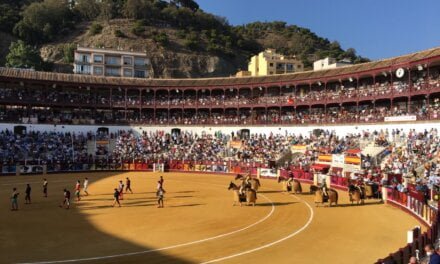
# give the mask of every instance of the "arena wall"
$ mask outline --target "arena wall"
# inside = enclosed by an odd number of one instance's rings
[[[422,131],[426,129],[440,129],[440,122],[419,122],[415,123],[388,123],[361,125],[345,125],[323,126],[263,126],[259,127],[249,126],[188,126],[141,126],[130,126],[88,125],[57,125],[35,124],[14,124],[8,123],[0,124],[0,130],[13,130],[14,126],[20,125],[26,127],[28,131],[42,131],[65,132],[81,132],[85,133],[90,132],[96,132],[98,128],[103,127],[108,128],[110,133],[122,130],[132,130],[140,133],[144,131],[148,132],[160,130],[162,131],[169,132],[174,128],[178,128],[184,131],[189,131],[200,134],[203,133],[213,134],[218,131],[228,134],[232,132],[236,133],[238,131],[242,129],[249,129],[250,133],[261,133],[266,134],[271,133],[291,133],[307,135],[315,129],[321,129],[335,131],[337,135],[343,136],[352,133],[359,133],[363,131],[369,131],[382,130],[386,129],[390,130],[398,128],[406,132],[411,129],[415,129],[417,131]]]

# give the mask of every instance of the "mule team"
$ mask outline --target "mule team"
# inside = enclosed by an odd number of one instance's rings
[[[246,175],[237,174],[235,181],[231,181],[228,190],[233,190],[233,197],[234,201],[233,205],[240,204],[241,207],[243,203],[255,206],[258,190],[261,185],[259,180],[255,178],[252,178],[250,174]],[[348,188],[349,199],[351,203],[363,204],[365,199],[379,198],[378,186],[372,184],[368,184],[358,181],[350,181]],[[338,205],[339,193],[334,189],[328,188],[324,180],[319,186],[313,185],[310,186],[310,194],[315,194],[315,206],[328,204],[329,206]],[[281,183],[283,191],[295,194],[299,194],[303,193],[300,181],[291,177],[286,178],[278,177],[278,183]]]

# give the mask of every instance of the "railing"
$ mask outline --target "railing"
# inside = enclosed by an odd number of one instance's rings
[[[393,96],[411,96],[418,95],[429,92],[430,93],[438,92],[440,89],[440,79],[430,80],[426,80],[422,83],[407,84],[407,83],[389,85],[385,84],[351,90],[348,89],[340,91],[328,90],[324,92],[311,91],[303,95],[293,94],[294,93],[273,95],[267,94],[251,99],[247,97],[256,97],[250,94],[240,96],[239,98],[233,97],[210,96],[201,98],[193,97],[195,98],[173,98],[166,95],[165,97],[157,95],[154,105],[159,106],[170,106],[168,105],[183,107],[190,105],[198,108],[230,107],[252,107],[270,106],[291,107],[306,106],[316,104],[325,104],[341,102],[356,102],[360,100],[364,100],[374,101],[381,98]],[[51,93],[57,98],[57,102],[62,102],[64,94],[70,97],[75,98],[79,95],[69,91],[59,91],[49,92],[42,90],[35,90],[18,87],[10,88],[0,87],[0,99],[5,102],[30,103],[34,103],[40,101],[49,102],[44,101]],[[94,106],[94,97],[98,95],[92,90],[90,96],[88,91],[82,93],[89,96],[88,103],[86,103],[87,99],[78,101],[76,98],[75,102],[82,105]],[[153,105],[143,103],[135,106],[143,107]],[[137,101],[141,101],[142,95],[135,96]],[[107,102],[111,94],[108,90]],[[120,104],[130,106],[130,104],[125,102]],[[55,105],[57,103],[48,101]]]
[[[423,252],[424,248],[427,244],[434,244],[438,236],[438,210],[432,207],[426,203],[425,198],[418,193],[414,192],[402,193],[391,188],[387,188],[387,198],[386,202],[403,210],[419,219],[420,221],[424,222],[428,229],[423,233],[421,233],[420,229],[416,228],[412,230],[412,242],[407,244],[407,245],[386,257],[378,260],[375,264],[406,264],[411,256],[418,256],[419,252]]]
[[[40,164],[28,162],[27,163],[21,162],[14,164],[4,164],[0,165],[0,173],[4,175],[17,173],[17,168],[20,167],[20,174],[27,174],[47,172],[47,173],[70,172],[103,171],[152,171],[154,163],[165,163],[165,171],[182,172],[190,171],[201,172],[226,173],[233,174],[245,174],[250,173],[256,176],[258,168],[267,168],[266,164],[258,162],[217,161],[187,161],[177,160],[163,161],[159,160],[137,161],[128,161],[116,162],[104,160],[95,160],[97,161],[85,162],[65,162],[45,164]]]

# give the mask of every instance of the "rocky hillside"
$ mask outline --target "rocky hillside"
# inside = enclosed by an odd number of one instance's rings
[[[276,48],[279,52],[300,57],[304,62],[306,67],[311,67],[313,60],[329,56],[340,59],[348,58],[355,62],[362,62],[367,60],[357,55],[354,49],[343,50],[338,43],[318,36],[309,30],[282,22],[271,22],[267,23],[257,22],[241,26],[232,26],[227,23],[226,19],[204,12],[194,0],[72,0],[3,0],[0,6],[0,64],[4,64],[9,45],[13,41],[17,39],[23,40],[29,47],[37,47],[45,61],[53,62],[53,71],[72,72],[73,52],[77,45],[88,47],[100,47],[125,50],[144,51],[149,55],[152,63],[151,75],[157,78],[175,78],[229,76],[241,69],[246,69],[249,58],[266,48]],[[21,65],[8,65],[21,68]]]
[[[40,50],[43,58],[54,62],[59,66],[64,64],[71,65],[65,60],[64,51],[69,45],[87,47],[93,47],[139,51],[145,51],[149,56],[152,64],[151,75],[160,78],[210,77],[217,76],[228,76],[236,73],[237,69],[247,66],[248,55],[239,50],[235,50],[236,56],[230,56],[202,51],[194,51],[185,46],[185,39],[181,37],[182,32],[174,28],[154,26],[143,26],[143,32],[139,35],[132,34],[132,29],[136,21],[127,19],[116,19],[101,23],[102,29],[100,33],[92,34],[90,32],[91,23],[87,22],[77,26],[75,32],[64,38],[48,44],[43,45]],[[154,36],[161,35],[167,35],[167,43],[164,44],[154,40]],[[62,67],[62,71],[71,71],[73,67]],[[198,41],[202,42],[207,40],[201,37]]]

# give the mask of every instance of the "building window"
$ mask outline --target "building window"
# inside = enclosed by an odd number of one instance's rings
[[[103,63],[103,55],[94,55],[94,63]]]
[[[269,66],[272,67],[273,67],[273,63],[270,63]]]
[[[126,65],[130,65],[131,66],[133,62],[132,63],[132,58],[130,57],[123,57],[123,64]]]
[[[146,76],[146,72],[144,71],[140,71],[136,70],[135,72],[135,76],[133,77],[140,78],[145,78]]]
[[[76,60],[79,62],[85,63],[89,63],[90,62],[89,59],[89,55],[85,54],[77,54],[79,55],[74,55],[76,56]]]
[[[106,57],[106,63],[112,65],[119,65],[120,63],[119,58],[117,57]]]
[[[97,75],[102,75],[103,73],[103,68],[101,67],[93,67],[94,74]]]
[[[145,59],[143,58],[135,58],[135,66],[143,66],[147,65],[145,63]]]
[[[273,72],[272,71],[268,74],[273,75]]]
[[[120,69],[118,68],[106,67],[106,68],[105,72],[107,76],[120,76]]]
[[[124,77],[132,77],[133,75],[132,69],[126,69],[126,67],[123,71]]]
[[[83,74],[90,74],[91,72],[91,66],[87,65],[77,65],[76,72],[76,73]]]

